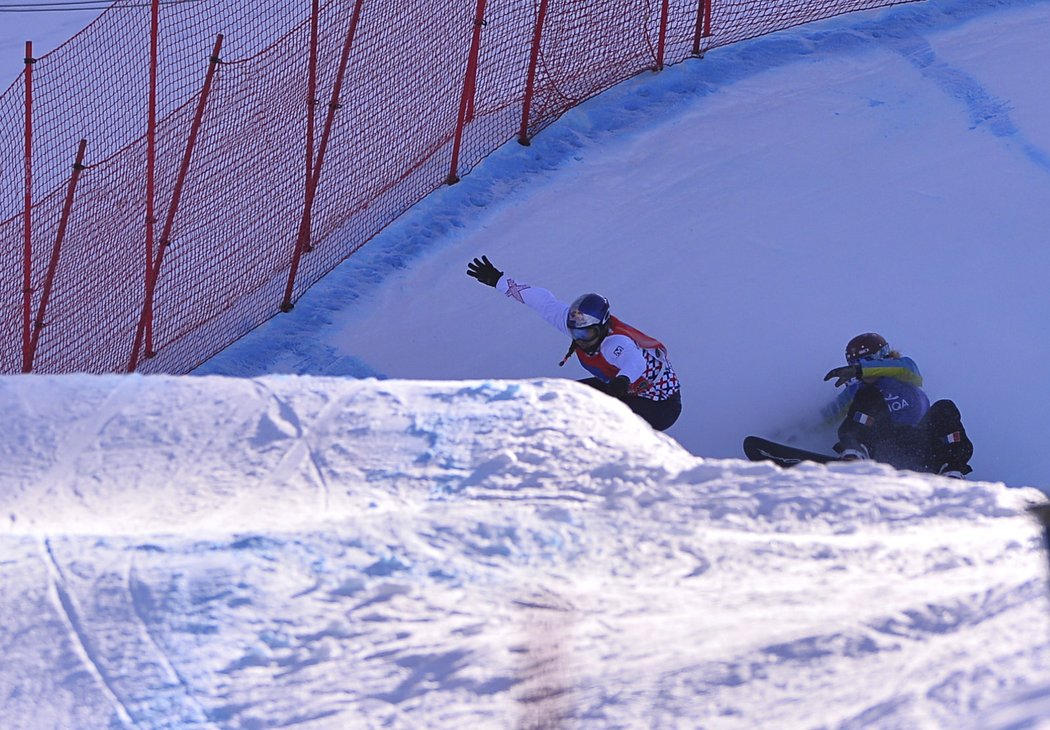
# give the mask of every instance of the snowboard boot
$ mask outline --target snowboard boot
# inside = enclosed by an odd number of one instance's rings
[[[936,473],[956,478],[961,478],[973,470],[968,464],[973,452],[973,446],[964,429],[958,409],[951,400],[940,400],[932,405],[925,419],[932,442],[930,448],[934,457],[933,466],[940,465]]]
[[[963,479],[965,475],[973,470],[967,465],[955,465],[946,463],[943,464],[938,472],[942,476],[957,479]]]
[[[863,444],[857,443],[852,446],[846,446],[840,442],[834,449],[840,453],[840,460],[847,461],[870,460],[868,448]]]
[[[837,433],[839,441],[834,447],[844,460],[878,459],[882,458],[874,446],[884,441],[888,430],[892,428],[888,410],[880,392],[876,387],[866,385],[860,388],[855,395],[845,419],[839,427]]]

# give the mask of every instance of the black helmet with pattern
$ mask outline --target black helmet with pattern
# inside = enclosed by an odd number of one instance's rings
[[[890,348],[885,338],[875,332],[867,332],[859,335],[851,339],[846,346],[845,355],[848,364],[855,364],[864,359],[881,359],[887,356]]]

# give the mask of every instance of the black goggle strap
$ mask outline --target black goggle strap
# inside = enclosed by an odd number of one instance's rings
[[[575,340],[572,340],[570,344],[569,348],[566,354],[563,359],[559,363],[559,367],[563,366],[572,356],[575,352],[577,348],[577,344]]]

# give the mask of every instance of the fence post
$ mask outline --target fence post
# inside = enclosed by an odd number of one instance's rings
[[[76,188],[81,173],[84,168],[83,161],[86,149],[87,141],[82,139],[79,144],[75,162],[68,186],[65,201],[58,228],[42,291],[26,364],[30,370],[40,338],[41,331],[45,324],[46,309],[49,302],[60,257],[60,252],[67,228]]]
[[[548,0],[541,0],[539,5],[532,43],[529,65],[527,75],[523,106],[522,119],[519,131],[518,139],[519,145],[530,146],[530,140],[528,136],[528,124],[534,92],[535,78],[537,67],[539,50],[542,38],[542,32],[547,10]]]
[[[692,53],[693,56],[702,56],[701,49],[701,40],[711,35],[711,4],[714,0],[699,0],[697,8],[697,15]]]
[[[459,181],[457,170],[463,132],[466,124],[473,119],[474,98],[476,87],[481,30],[484,23],[486,0],[477,0],[474,31],[467,64],[453,144],[452,157],[447,183],[454,184]]]
[[[170,243],[171,231],[176,216],[204,114],[217,66],[221,63],[220,52],[224,36],[220,33],[216,38],[188,138],[186,148],[178,172],[171,201],[162,231],[155,261],[151,265],[147,280],[146,296],[140,316],[132,349],[132,354],[127,370],[132,373],[136,370],[143,341],[147,320],[152,318],[154,297],[164,255]],[[152,349],[152,340],[147,345],[145,356],[150,359],[156,354]]]
[[[339,101],[352,46],[360,16],[363,0],[357,0],[353,12],[343,47],[330,102],[316,157],[311,170],[311,178],[307,188],[303,213],[295,242],[288,280],[280,308],[281,312],[289,312],[294,306],[292,299],[295,281],[302,254],[307,249],[310,233],[310,224],[312,208],[321,175],[324,158],[330,138],[335,112],[341,105]]]
[[[668,26],[669,5],[669,0],[663,0],[662,3],[660,23],[657,50],[657,59],[656,71],[661,71],[664,66],[667,26]]]
[[[32,66],[35,62],[32,53],[32,41],[25,41],[25,118],[24,141],[24,207],[23,278],[23,331],[22,354],[22,373],[28,373],[31,369],[30,346],[31,341],[32,297],[32,100]]]
[[[308,72],[306,145],[305,156],[304,201],[304,209],[306,237],[302,244],[303,251],[308,252],[312,250],[312,245],[309,233],[311,229],[311,211],[306,209],[306,199],[311,182],[314,157],[314,152],[317,70],[317,60],[319,40],[319,6],[320,0],[312,0],[309,63]]]
[[[152,351],[152,308],[149,299],[150,279],[154,261],[155,185],[156,151],[157,93],[159,17],[159,0],[151,0],[149,59],[149,80],[146,140],[147,144],[145,226],[144,298],[147,302],[145,328],[146,346],[147,352]]]

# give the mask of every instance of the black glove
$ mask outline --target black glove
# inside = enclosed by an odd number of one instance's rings
[[[627,376],[623,375],[619,375],[608,384],[607,391],[609,395],[620,400],[624,400],[629,394],[631,382]]]
[[[481,283],[495,288],[497,283],[504,273],[499,270],[483,255],[480,260],[475,257],[472,262],[468,264],[467,271],[467,275],[477,279]]]
[[[824,377],[824,382],[836,378],[835,387],[840,387],[854,379],[859,379],[862,372],[861,366],[858,364],[843,366],[830,370]]]

